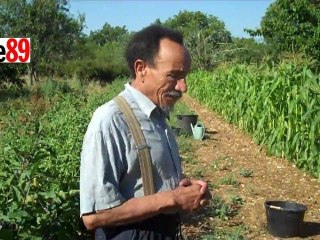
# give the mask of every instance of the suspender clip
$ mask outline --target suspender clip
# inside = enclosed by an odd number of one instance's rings
[[[146,148],[150,148],[149,147],[147,144],[143,144],[141,145],[137,145],[136,148],[137,150],[141,150]]]

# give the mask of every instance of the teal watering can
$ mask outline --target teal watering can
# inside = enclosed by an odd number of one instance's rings
[[[194,139],[198,140],[202,140],[204,136],[205,131],[205,127],[203,123],[201,122],[197,122],[193,127],[192,123],[190,124],[191,126],[192,131]]]

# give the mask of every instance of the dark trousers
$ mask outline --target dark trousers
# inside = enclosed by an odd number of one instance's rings
[[[180,233],[180,219],[178,213],[173,215],[158,215],[140,222],[132,224],[110,228],[101,228],[96,230],[95,235],[95,240],[178,240]]]

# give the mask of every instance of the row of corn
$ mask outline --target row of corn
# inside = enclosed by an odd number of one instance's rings
[[[188,80],[189,94],[214,111],[222,115],[230,122],[237,125],[242,129],[252,135],[256,142],[262,146],[266,146],[268,153],[291,160],[299,167],[309,172],[316,177],[320,178],[320,84],[319,75],[314,74],[308,66],[292,62],[287,62],[276,65],[243,65],[223,66],[216,69],[212,72],[195,72],[190,74]]]

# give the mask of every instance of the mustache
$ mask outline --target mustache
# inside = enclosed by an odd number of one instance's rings
[[[170,97],[181,98],[182,96],[182,92],[174,90],[173,91],[167,92],[166,91],[165,95]]]

